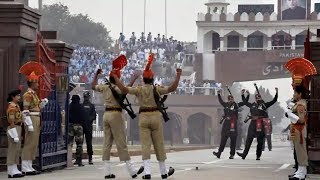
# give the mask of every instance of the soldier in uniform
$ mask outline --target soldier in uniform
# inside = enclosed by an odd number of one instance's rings
[[[69,144],[72,148],[74,140],[76,143],[76,160],[75,165],[76,163],[79,167],[84,166],[82,162],[83,148],[83,126],[85,119],[84,108],[80,103],[80,99],[79,95],[73,95],[71,99],[72,101],[69,106],[69,130],[68,134],[69,140]]]
[[[83,104],[85,116],[86,118],[84,122],[83,129],[86,141],[87,151],[87,153],[89,157],[89,164],[91,165],[93,164],[92,160],[93,150],[92,145],[92,141],[93,125],[92,127],[93,122],[96,118],[96,112],[94,104],[93,105],[90,101],[90,96],[91,98],[90,92],[85,92],[83,95],[84,99]]]
[[[290,129],[291,139],[293,141],[295,153],[296,153],[296,157],[298,164],[298,169],[293,175],[289,176],[289,180],[301,180],[306,178],[308,162],[308,157],[306,143],[307,131],[306,127],[307,119],[307,105],[306,96],[307,92],[305,88],[301,85],[299,85],[295,87],[294,92],[294,98],[296,101],[295,105],[292,108],[292,110],[287,112],[286,115],[291,121],[291,125]]]
[[[277,102],[278,94],[278,88],[275,88],[276,92],[276,94],[272,101],[268,102],[264,102],[261,97],[259,93],[255,95],[256,102],[252,103],[247,102],[249,101],[244,101],[246,106],[250,108],[251,117],[251,121],[248,130],[244,152],[242,153],[237,152],[238,155],[243,158],[244,160],[249,152],[252,142],[254,138],[257,138],[258,143],[256,153],[256,160],[260,160],[262,153],[263,140],[265,136],[265,134],[263,126],[263,120],[268,118],[268,116],[267,109],[275,103]]]
[[[40,110],[47,104],[47,99],[40,100],[37,94],[39,87],[38,81],[40,76],[44,74],[44,70],[42,65],[36,62],[28,62],[20,68],[19,72],[25,75],[27,79],[28,88],[23,97],[23,107],[24,109],[22,113],[26,131],[25,132],[25,137],[24,144],[21,157],[22,161],[21,166],[22,164],[22,172],[26,175],[33,175],[40,174],[40,172],[35,170],[32,166],[32,161],[35,160],[36,155],[38,148],[39,139],[40,135],[41,125],[40,114],[41,116]]]
[[[264,119],[264,123],[263,121],[265,133],[265,137],[263,141],[263,146],[262,150],[264,151],[265,147],[265,142],[267,139],[267,143],[269,151],[272,151],[272,141],[271,137],[272,133],[272,123],[270,119]]]
[[[110,74],[110,84],[97,85],[98,76],[103,70],[99,69],[96,74],[93,81],[92,85],[92,89],[102,93],[103,98],[105,101],[106,110],[103,116],[104,128],[104,135],[103,156],[102,158],[105,163],[105,179],[111,179],[117,177],[112,173],[110,159],[112,145],[114,140],[116,145],[120,160],[125,162],[129,173],[132,178],[135,178],[144,171],[144,167],[142,166],[137,170],[131,160],[126,142],[125,129],[125,122],[122,116],[122,109],[120,105],[114,96],[111,89],[115,90],[119,95],[121,92],[115,85],[114,79]],[[120,70],[127,64],[127,58],[123,55],[113,61],[113,69],[117,69],[116,74],[117,78],[121,76]],[[133,85],[137,77],[135,77],[129,86]]]
[[[238,122],[237,123],[238,119],[239,108],[245,105],[244,102],[236,103],[232,95],[228,95],[228,101],[227,103],[222,100],[221,94],[221,90],[219,90],[218,93],[218,98],[220,103],[224,108],[224,116],[220,122],[220,124],[223,123],[223,125],[221,133],[221,139],[219,148],[218,152],[213,152],[213,156],[214,155],[218,158],[220,158],[221,154],[224,150],[228,138],[230,138],[231,142],[230,143],[230,155],[229,159],[234,159],[236,144],[238,130],[237,126]],[[244,100],[244,94],[245,90],[241,91]]]
[[[18,104],[20,100],[20,98],[21,90],[17,90],[10,92],[8,95],[7,102],[9,103],[7,109],[7,118],[9,125],[7,133],[8,137],[7,161],[7,168],[8,178],[17,178],[24,177],[24,175],[18,170],[17,165],[19,162],[21,147],[21,141],[22,139],[21,134],[23,122],[22,121],[22,113]]]
[[[145,170],[145,174],[142,179],[151,179],[151,166],[150,162],[151,146],[153,144],[155,151],[157,159],[159,162],[160,171],[162,179],[166,179],[169,175],[170,176],[174,173],[174,169],[171,166],[168,171],[165,164],[166,156],[164,144],[163,125],[160,111],[158,109],[154,95],[154,88],[156,88],[156,92],[160,95],[166,94],[175,91],[178,86],[181,74],[181,69],[177,69],[177,75],[175,80],[171,86],[167,87],[155,86],[153,85],[154,79],[154,74],[151,68],[151,66],[154,56],[152,52],[149,56],[147,65],[143,73],[143,80],[146,85],[135,87],[125,87],[121,82],[118,77],[114,72],[112,75],[116,82],[116,84],[119,88],[124,94],[131,94],[136,96],[138,100],[140,108],[139,113],[139,123],[140,139],[142,147],[142,157],[144,165]]]

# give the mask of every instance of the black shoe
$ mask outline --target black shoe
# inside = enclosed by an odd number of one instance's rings
[[[141,166],[136,174],[132,175],[132,178],[135,178],[144,171],[144,166]]]
[[[218,158],[220,159],[221,153],[217,152],[213,152],[213,156],[214,155]]]
[[[239,155],[244,161],[245,157],[243,153],[242,153],[237,152],[238,157]]]
[[[146,175],[142,176],[142,179],[151,179],[151,175],[147,174],[149,175]]]
[[[16,174],[12,175],[8,175],[8,178],[21,178],[25,176],[24,174]]]
[[[21,172],[26,176],[30,176],[37,175],[37,171],[33,171],[29,172]]]
[[[105,179],[113,179],[117,177],[113,174],[111,174],[106,176],[105,175]]]
[[[230,159],[234,159],[234,155],[232,155],[228,158]]]
[[[89,155],[89,165],[93,165],[92,159],[92,155]]]
[[[161,175],[162,179],[166,179],[170,176],[174,174],[175,170],[174,168],[170,167],[168,173],[169,174]]]
[[[79,162],[78,167],[81,167],[86,166],[84,164],[80,163]]]
[[[257,157],[256,160],[260,160],[260,157]]]

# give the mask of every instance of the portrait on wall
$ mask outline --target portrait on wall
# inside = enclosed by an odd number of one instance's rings
[[[307,0],[281,0],[281,14],[282,20],[293,20],[306,19],[307,15]]]

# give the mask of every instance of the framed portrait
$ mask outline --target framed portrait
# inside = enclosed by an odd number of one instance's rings
[[[307,0],[281,0],[281,19],[284,20],[300,20],[307,19],[307,9],[308,5],[307,4]]]

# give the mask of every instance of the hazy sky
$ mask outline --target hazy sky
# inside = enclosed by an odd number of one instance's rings
[[[197,35],[197,30],[196,23],[197,13],[201,12],[206,13],[206,7],[204,4],[210,0],[167,0],[167,4],[168,36],[174,36],[176,39],[184,41],[196,41]],[[87,14],[96,21],[104,23],[110,32],[113,38],[118,38],[119,32],[121,32],[121,0],[43,0],[44,4],[49,4],[61,2],[70,8],[71,13],[82,13]],[[124,0],[124,32],[127,38],[133,31],[139,34],[144,31],[144,0]],[[146,33],[151,32],[154,34],[165,34],[165,0],[147,0],[146,25]],[[250,3],[245,0],[227,0],[230,4],[227,11],[235,13],[239,4],[276,4],[278,0],[250,0]],[[37,0],[29,0],[31,7],[37,7]],[[312,4],[320,1],[318,0],[312,0]],[[275,5],[275,9],[277,9],[277,5]],[[312,5],[312,12],[314,8]]]

